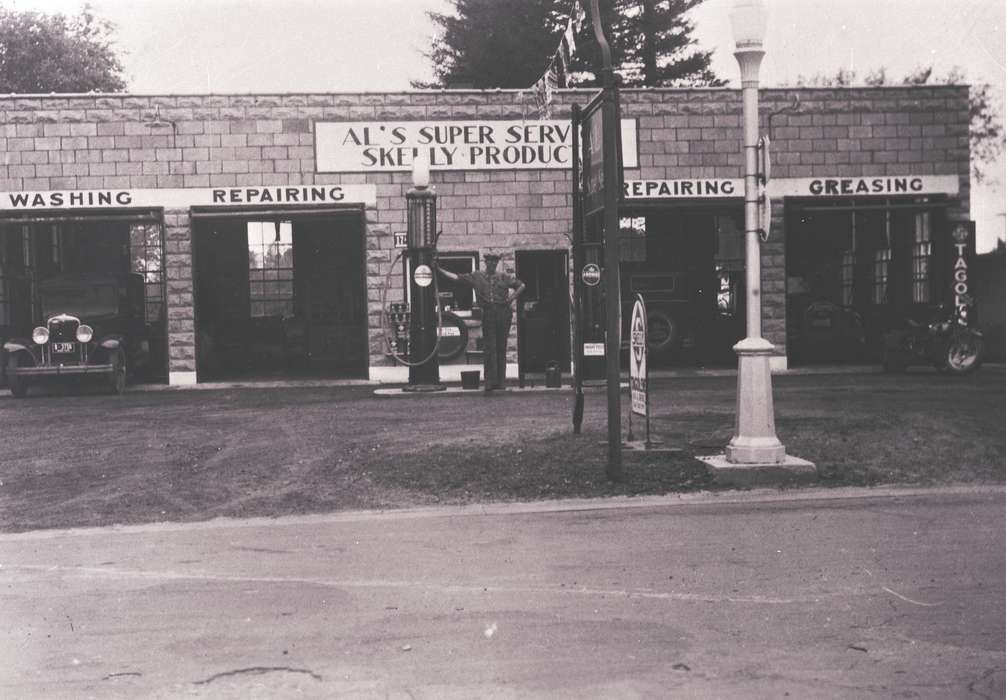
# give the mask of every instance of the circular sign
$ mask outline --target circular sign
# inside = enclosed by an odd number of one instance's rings
[[[969,234],[968,228],[961,224],[958,224],[954,229],[952,233],[952,237],[959,243],[963,243],[967,241]]]
[[[645,372],[646,333],[645,314],[644,304],[639,300],[637,300],[632,311],[630,323],[630,346],[632,354],[632,358],[637,372],[641,373]]]
[[[433,282],[433,273],[430,267],[426,265],[419,265],[414,272],[414,280],[417,286],[422,287],[427,287]]]
[[[593,263],[589,263],[584,266],[582,270],[581,277],[584,283],[589,286],[594,286],[598,285],[601,279],[601,271],[598,265]]]

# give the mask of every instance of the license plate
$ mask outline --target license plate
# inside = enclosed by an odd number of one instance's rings
[[[74,343],[70,342],[54,342],[53,347],[53,352],[58,353],[72,353],[74,350]]]

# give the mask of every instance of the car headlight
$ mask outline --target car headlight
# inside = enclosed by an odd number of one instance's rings
[[[89,326],[85,324],[79,326],[76,332],[76,339],[81,343],[89,343],[93,336],[93,329]]]
[[[49,333],[46,327],[35,327],[32,333],[32,338],[35,343],[39,345],[43,345],[47,343],[49,339]]]

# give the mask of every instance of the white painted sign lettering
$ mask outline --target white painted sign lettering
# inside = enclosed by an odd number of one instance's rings
[[[350,184],[346,185],[260,186],[209,188],[122,189],[0,192],[0,211],[25,211],[51,209],[100,209],[130,207],[155,207],[176,208],[279,204],[283,205],[358,204],[376,207],[376,184]]]
[[[315,123],[316,165],[318,172],[378,172],[411,170],[414,159],[421,153],[427,156],[431,170],[477,170],[566,169],[571,168],[572,146],[572,126],[569,120],[525,120],[521,121],[465,121],[339,122],[319,121]],[[622,144],[624,168],[638,167],[636,119],[622,119]]]

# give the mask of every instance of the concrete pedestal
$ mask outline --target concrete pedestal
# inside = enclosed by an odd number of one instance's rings
[[[729,460],[725,454],[709,456],[700,456],[696,458],[705,464],[707,469],[717,484],[742,487],[777,485],[810,482],[817,480],[817,471],[814,463],[784,454],[782,461],[770,463],[736,463]]]

